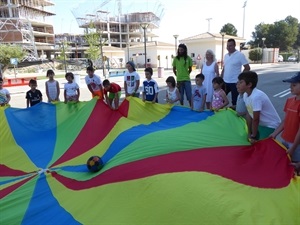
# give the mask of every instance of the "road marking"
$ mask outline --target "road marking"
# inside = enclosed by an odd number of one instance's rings
[[[275,97],[279,96],[281,98],[289,94],[290,94],[290,89],[287,89],[283,91],[272,96]]]

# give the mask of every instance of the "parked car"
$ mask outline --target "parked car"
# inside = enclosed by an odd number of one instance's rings
[[[297,60],[296,56],[289,56],[288,59],[289,62],[296,62]]]
[[[283,62],[283,56],[282,55],[278,55],[278,62]]]

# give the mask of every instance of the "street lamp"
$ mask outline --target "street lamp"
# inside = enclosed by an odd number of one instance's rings
[[[175,56],[177,52],[177,38],[180,36],[178,35],[173,35],[173,36],[175,39]]]
[[[223,64],[224,50],[224,35],[227,33],[224,32],[219,33],[222,35],[222,49],[221,53],[222,51],[221,55],[222,53],[221,58],[221,69],[223,69]]]
[[[66,60],[66,56],[65,47],[66,39],[64,36],[63,40],[62,45],[63,54],[64,64],[65,73],[67,73]]]
[[[243,7],[241,8],[245,9],[243,11],[243,33],[242,37],[244,38],[244,34],[245,20],[245,10],[247,2],[248,1],[245,1]]]
[[[100,38],[99,42],[100,42],[101,59],[103,60],[101,60],[102,64],[101,62],[102,66],[103,74],[104,78],[106,78],[105,67],[105,62],[103,52],[103,42],[102,35],[100,32]]]
[[[264,42],[266,39],[264,36],[262,39],[263,42],[262,47],[262,51],[261,64],[263,64],[263,56],[264,46]]]
[[[141,26],[144,32],[144,49],[145,63],[145,69],[147,66],[147,60],[146,45],[146,30],[149,25],[148,23],[143,23],[139,26]]]

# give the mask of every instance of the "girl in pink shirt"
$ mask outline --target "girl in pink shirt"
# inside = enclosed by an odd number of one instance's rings
[[[212,106],[211,110],[218,111],[218,110],[223,108],[229,104],[229,102],[225,92],[223,89],[224,87],[224,82],[223,78],[219,77],[215,77],[212,81],[214,91],[213,95]]]

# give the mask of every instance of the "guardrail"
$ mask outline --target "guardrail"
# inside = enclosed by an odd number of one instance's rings
[[[6,87],[16,86],[29,85],[29,81],[32,79],[36,80],[38,78],[36,77],[18,77],[16,78],[4,78],[3,86]]]

